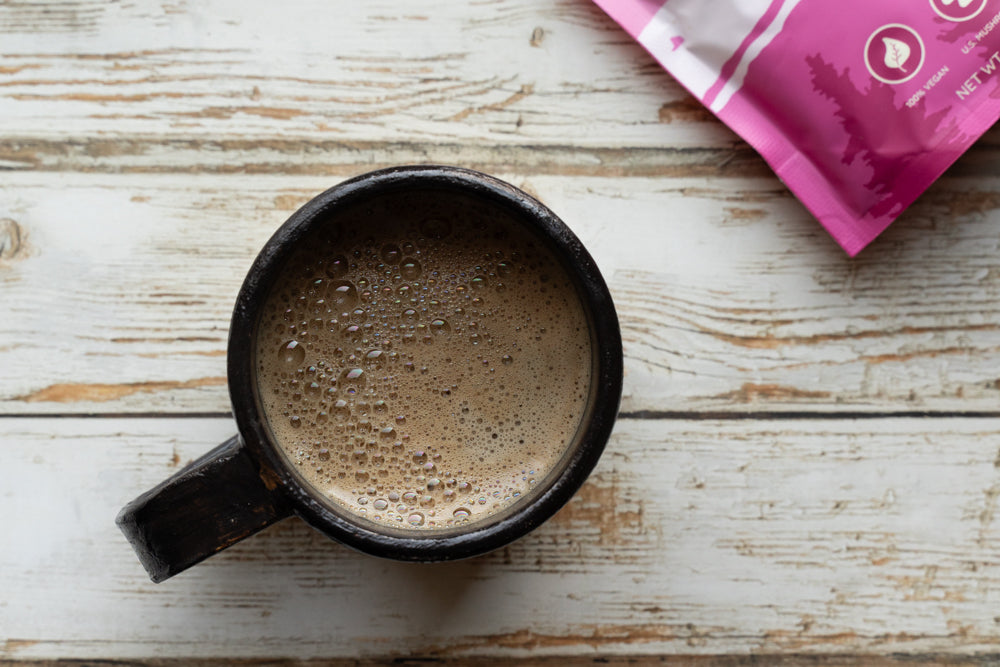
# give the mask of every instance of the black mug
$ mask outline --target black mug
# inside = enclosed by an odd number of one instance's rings
[[[528,194],[498,179],[471,170],[442,166],[405,166],[376,171],[350,179],[319,195],[295,212],[260,251],[237,297],[230,328],[227,357],[229,391],[238,434],[124,507],[116,519],[154,583],[160,582],[273,523],[294,514],[328,537],[365,553],[398,560],[430,562],[465,558],[492,551],[521,537],[549,518],[570,499],[594,468],[610,436],[621,398],[623,363],[620,329],[612,299],[598,268],[579,240],[554,213]],[[531,493],[495,516],[466,526],[424,531],[403,531],[369,522],[332,503],[300,477],[273,440],[264,418],[256,382],[254,341],[263,303],[294,247],[343,209],[391,193],[412,191],[439,198],[460,195],[512,217],[552,250],[574,282],[586,310],[590,331],[593,368],[588,409],[559,464]]]

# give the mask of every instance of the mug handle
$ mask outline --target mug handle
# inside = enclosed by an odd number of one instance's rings
[[[275,481],[264,479],[239,436],[234,436],[128,504],[117,514],[116,523],[133,547],[140,561],[154,583],[159,583],[293,513]]]

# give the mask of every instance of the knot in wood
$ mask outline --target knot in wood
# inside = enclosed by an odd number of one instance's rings
[[[24,250],[24,234],[20,225],[15,221],[9,218],[0,218],[0,260],[12,260],[17,258]]]

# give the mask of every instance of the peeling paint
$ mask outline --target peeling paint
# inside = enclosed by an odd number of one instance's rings
[[[822,400],[830,398],[831,393],[827,391],[806,390],[775,384],[765,384],[745,383],[737,390],[715,395],[710,398],[718,400],[730,401],[740,403],[752,403],[760,400],[779,401],[805,400],[810,401]]]
[[[187,389],[225,385],[227,381],[225,377],[208,377],[184,381],[158,381],[114,384],[92,383],[68,383],[54,384],[39,390],[12,399],[29,403],[40,402],[57,402],[61,403],[84,402],[103,402],[115,400],[137,393],[154,393],[182,389]]]
[[[473,114],[502,110],[523,100],[534,92],[534,84],[523,84],[517,92],[500,102],[473,108],[467,108],[452,116],[449,120],[456,121],[460,121],[465,119]]]
[[[659,109],[658,114],[659,122],[668,124],[676,122],[715,122],[715,117],[701,102],[690,96],[686,96],[681,99],[663,104]]]

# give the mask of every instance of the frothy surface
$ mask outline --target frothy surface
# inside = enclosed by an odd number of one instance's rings
[[[256,344],[258,383],[264,413],[277,442],[309,484],[339,504],[372,521],[417,530],[444,528],[481,519],[509,507],[547,476],[573,440],[588,403],[592,369],[592,350],[586,315],[574,287],[551,251],[508,217],[472,199],[403,192],[343,212],[289,261],[263,308]]]

